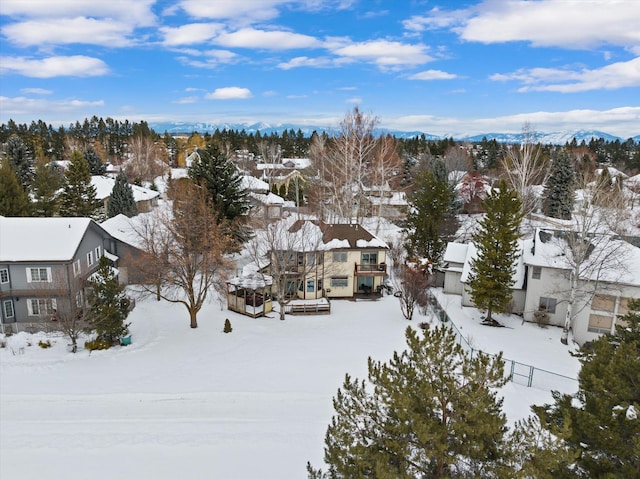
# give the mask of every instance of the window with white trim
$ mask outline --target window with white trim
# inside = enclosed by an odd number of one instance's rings
[[[27,268],[27,283],[38,282],[51,282],[51,268],[47,267],[42,268]]]
[[[11,300],[7,300],[3,302],[4,315],[5,319],[9,319],[14,317],[15,314],[14,309],[13,301]]]
[[[612,316],[596,314],[591,314],[589,317],[588,330],[589,332],[602,333],[610,333],[612,328],[613,320]]]
[[[7,267],[2,269],[0,269],[0,283],[4,284],[9,282],[9,275]]]
[[[95,255],[96,261],[100,261],[99,260],[102,255],[102,251],[100,246],[97,246],[95,249]]]
[[[539,266],[533,266],[532,269],[532,273],[531,278],[534,279],[540,279],[541,277],[541,267]]]
[[[333,252],[333,262],[347,262],[347,252]]]
[[[93,253],[91,250],[88,254],[87,252],[87,261],[88,267],[91,267],[93,265],[94,261],[93,257]]]
[[[335,276],[337,277],[332,277],[330,280],[330,284],[332,288],[344,287],[348,287],[348,277],[346,276]]]
[[[307,284],[306,291],[309,293],[311,293],[315,291],[315,281],[313,280],[307,280]]]
[[[73,262],[73,272],[75,278],[81,274],[81,264],[80,260],[77,260]]]
[[[36,299],[28,299],[27,304],[28,316],[43,316],[52,315],[57,306],[56,300],[47,298],[40,298]]]
[[[551,314],[555,314],[556,310],[557,301],[555,298],[541,297],[540,296],[539,304],[539,308]]]

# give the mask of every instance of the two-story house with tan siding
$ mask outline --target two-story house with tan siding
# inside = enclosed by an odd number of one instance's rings
[[[113,238],[90,218],[46,218],[0,217],[0,323],[2,331],[15,331],[42,326],[42,322],[52,320],[61,301],[73,301],[84,305],[86,280],[97,268],[100,256],[107,256],[114,266],[118,259],[115,254]]]

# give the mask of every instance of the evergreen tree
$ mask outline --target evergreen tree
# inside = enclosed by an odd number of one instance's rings
[[[128,217],[136,216],[138,213],[137,207],[134,199],[132,187],[131,187],[123,170],[117,176],[115,182],[107,207],[107,216],[110,218],[122,213]]]
[[[247,192],[242,186],[242,178],[233,162],[224,155],[219,153],[215,150],[211,152],[198,149],[198,156],[189,169],[188,175],[195,183],[203,186],[207,189],[212,205],[220,220],[234,225],[233,235],[237,241],[244,242],[249,236],[243,227],[245,215],[248,210]]]
[[[406,248],[410,256],[414,257],[427,258],[437,264],[440,260],[446,246],[447,237],[452,225],[456,225],[455,214],[452,214],[454,194],[446,180],[438,179],[432,171],[426,171],[418,174],[410,208],[407,217],[407,224],[406,228],[407,238]]]
[[[54,162],[47,163],[39,160],[35,173],[33,184],[34,199],[33,210],[33,215],[40,217],[51,217],[57,214],[59,207],[59,191],[64,182],[64,175],[60,169]]]
[[[492,312],[504,312],[512,296],[513,276],[519,252],[518,250],[519,228],[523,216],[521,211],[522,203],[515,191],[508,188],[507,182],[503,178],[498,185],[498,191],[494,191],[482,202],[486,213],[479,223],[479,227],[473,236],[473,241],[477,250],[477,256],[471,263],[472,272],[469,278],[470,294],[476,307],[487,310],[486,323],[493,325],[498,324],[492,317]]]
[[[91,145],[85,151],[83,155],[88,164],[91,176],[97,175],[96,176],[104,175],[106,171],[106,166]]]
[[[553,432],[561,431],[561,435],[569,449],[577,455],[576,463],[568,471],[573,477],[588,478],[640,478],[640,299],[630,303],[630,312],[619,320],[615,335],[606,334],[582,347],[579,356],[582,365],[579,375],[579,386],[577,394],[569,395],[553,392],[554,404],[534,408],[544,424]]]
[[[34,161],[33,156],[24,142],[19,136],[14,134],[8,139],[6,147],[6,158],[8,159],[16,174],[20,183],[25,191],[28,192],[33,178],[33,169]]]
[[[575,174],[572,162],[565,149],[555,152],[552,156],[551,173],[544,187],[543,200],[543,210],[545,215],[556,218],[563,219],[570,219],[573,211],[574,201],[574,192]]]
[[[308,465],[309,478],[406,478],[493,477],[505,464],[504,452],[505,416],[501,410],[503,400],[498,398],[496,389],[505,384],[501,354],[493,359],[481,353],[472,359],[459,345],[454,332],[443,326],[420,333],[407,327],[406,336],[408,348],[400,354],[396,353],[387,364],[368,359],[368,383],[347,377],[333,400],[335,412],[325,437],[325,462],[328,466],[327,474],[314,470]]]
[[[98,267],[93,278],[90,282],[93,289],[89,297],[89,304],[88,321],[97,334],[99,339],[104,341],[111,345],[116,345],[121,337],[128,335],[128,325],[125,321],[129,313],[130,301],[124,293],[124,288],[120,283],[106,256],[99,258]]]
[[[70,164],[66,173],[66,177],[65,182],[61,196],[60,213],[61,216],[79,217],[87,217],[93,215],[100,204],[96,199],[96,188],[91,183],[91,176],[87,162],[81,153],[77,150],[72,153]]]
[[[30,205],[29,198],[19,181],[17,176],[11,165],[5,160],[0,163],[0,216],[29,216],[30,212]]]

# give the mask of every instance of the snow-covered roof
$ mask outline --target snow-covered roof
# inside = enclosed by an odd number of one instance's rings
[[[255,192],[268,192],[270,188],[268,183],[257,178],[252,176],[246,175],[241,176],[241,186],[243,189]]]
[[[104,221],[101,225],[105,231],[106,231],[113,237],[127,244],[135,246],[140,246],[140,236],[136,233],[134,225],[130,218],[123,214],[119,214]]]
[[[291,227],[289,231],[293,233],[303,230],[303,234],[308,235],[314,234],[322,239],[317,244],[321,245],[320,250],[367,248],[388,248],[386,243],[372,234],[362,226],[358,224],[330,224],[322,222],[309,220],[297,220]]]
[[[634,246],[613,234],[598,234],[598,240],[591,240],[592,251],[582,263],[580,278],[587,280],[595,280],[640,286],[640,248]],[[557,231],[541,229],[537,229],[534,237],[524,250],[524,262],[528,265],[567,270],[572,269],[571,254],[571,249],[567,240],[566,231]],[[602,267],[604,262],[610,263],[611,265]]]
[[[524,287],[525,275],[525,265],[522,252],[525,247],[524,245],[525,241],[521,240],[518,243],[518,250],[519,250],[515,264],[515,270],[512,277],[513,284],[510,288],[514,289],[521,289]],[[466,254],[462,270],[460,281],[466,284],[472,271],[471,263],[477,258],[478,251],[474,243],[468,243]]]
[[[469,245],[464,243],[448,242],[443,258],[444,262],[450,262],[462,264],[464,263],[466,258]]]
[[[88,218],[60,218],[0,217],[0,261],[32,261],[36,262],[49,261],[68,261],[72,259],[92,220]]]
[[[92,176],[91,183],[96,189],[96,199],[103,200],[110,196],[115,184],[115,179],[104,176]],[[138,202],[155,198],[159,196],[159,192],[136,185],[131,185],[135,202]]]
[[[620,177],[624,179],[628,178],[628,175],[613,167],[608,166],[606,168],[608,171],[611,178],[615,178]],[[605,168],[600,168],[595,170],[596,175],[601,175],[604,169]]]
[[[244,288],[254,290],[268,286],[272,285],[273,280],[271,276],[259,273],[251,273],[247,274],[243,274],[242,276],[236,276],[228,280],[227,283],[230,285],[236,286],[238,288]]]
[[[249,193],[249,197],[256,199],[259,202],[266,205],[284,205],[284,199],[276,194],[269,192],[268,194],[254,193]]]

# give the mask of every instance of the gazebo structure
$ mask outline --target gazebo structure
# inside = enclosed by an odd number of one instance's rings
[[[228,309],[254,318],[267,315],[272,309],[272,297],[271,293],[272,277],[270,276],[258,273],[251,273],[243,276],[237,276],[227,281],[227,301]]]

